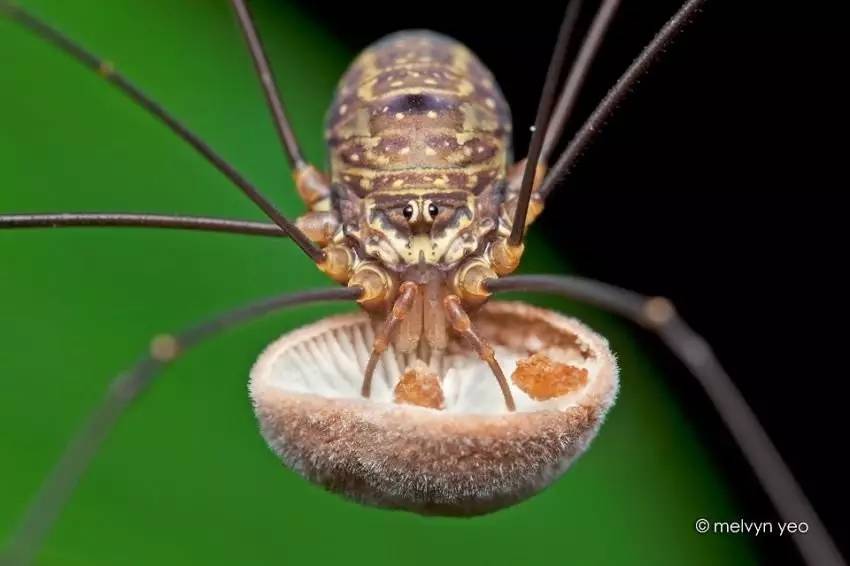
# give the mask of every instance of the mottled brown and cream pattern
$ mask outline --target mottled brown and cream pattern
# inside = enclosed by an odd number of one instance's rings
[[[479,193],[504,176],[510,153],[510,114],[508,106],[492,75],[465,46],[449,38],[429,31],[405,31],[388,36],[368,48],[355,60],[341,81],[327,118],[326,135],[330,151],[331,182],[343,184],[359,195],[379,191],[416,187]]]

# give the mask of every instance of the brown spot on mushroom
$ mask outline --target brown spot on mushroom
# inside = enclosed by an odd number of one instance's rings
[[[544,353],[540,352],[517,362],[517,367],[512,376],[513,382],[534,400],[540,401],[547,400],[573,392],[587,384],[588,378],[588,373],[586,369],[554,361]]]
[[[435,409],[444,409],[444,398],[439,376],[434,373],[423,362],[418,360],[412,367],[407,368],[394,390],[394,399],[395,403],[414,405]]]

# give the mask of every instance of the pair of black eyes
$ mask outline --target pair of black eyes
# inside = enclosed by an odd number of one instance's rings
[[[408,205],[403,208],[402,213],[405,218],[409,220],[413,217],[414,210],[412,205]],[[439,208],[435,204],[431,203],[428,207],[428,213],[432,219],[436,217],[439,212]]]

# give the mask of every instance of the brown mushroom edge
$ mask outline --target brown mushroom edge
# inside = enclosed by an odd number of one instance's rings
[[[251,371],[250,393],[264,438],[287,466],[320,486],[361,503],[431,515],[465,516],[488,513],[523,500],[548,486],[565,471],[593,440],[618,391],[618,368],[606,340],[580,322],[557,313],[516,302],[491,302],[477,313],[476,325],[492,344],[506,374],[512,374],[511,389],[517,402],[517,412],[506,411],[497,383],[487,367],[463,343],[453,342],[441,360],[431,362],[431,369],[442,378],[441,409],[399,403],[397,386],[403,374],[424,364],[387,351],[376,371],[372,397],[368,401],[359,396],[360,382],[374,332],[369,318],[363,313],[330,317],[282,336],[262,353]]]

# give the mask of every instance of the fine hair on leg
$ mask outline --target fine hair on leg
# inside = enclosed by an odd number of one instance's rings
[[[571,0],[566,9],[547,71],[536,114],[533,134],[530,143],[522,178],[512,225],[508,243],[513,246],[517,246],[522,242],[529,205],[545,136],[557,92],[557,85],[565,64],[567,51],[581,7],[581,0]]]
[[[682,6],[665,24],[617,81],[576,133],[551,169],[538,191],[539,197],[545,200],[556,185],[567,177],[578,158],[590,143],[600,134],[604,125],[622,101],[632,89],[646,74],[671,44],[690,23],[703,6],[707,0],[687,0]]]
[[[541,161],[547,164],[555,146],[558,142],[580,93],[591,64],[601,45],[610,23],[618,8],[620,0],[603,0],[599,7],[574,63],[571,67],[563,88],[553,111],[548,128],[546,132],[541,153]]]

